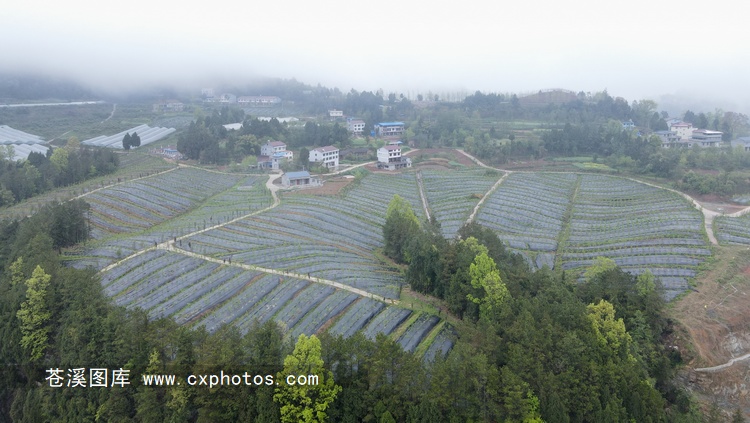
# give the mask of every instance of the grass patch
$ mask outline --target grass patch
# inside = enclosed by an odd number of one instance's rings
[[[593,162],[593,157],[587,156],[579,156],[575,157],[561,157],[553,158],[552,161],[559,162],[579,163],[592,162]]]
[[[587,162],[574,162],[573,165],[581,170],[590,171],[614,172],[616,172],[616,170],[604,164],[599,163]]]
[[[401,290],[400,300],[402,306],[411,310],[425,312],[429,314],[438,315],[438,307],[425,299],[420,295],[415,294],[410,288],[405,288]]]

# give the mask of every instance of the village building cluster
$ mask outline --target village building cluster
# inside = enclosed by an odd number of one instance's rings
[[[726,143],[723,139],[724,133],[720,131],[698,128],[694,128],[692,123],[683,121],[679,119],[668,119],[666,122],[669,128],[668,130],[663,130],[655,131],[651,134],[658,136],[661,141],[663,148],[689,148],[693,147],[708,148],[713,148],[731,146],[731,148],[740,147],[750,152],[750,137],[741,137]],[[621,122],[623,129],[633,130],[637,130],[639,136],[649,132],[636,127],[632,120]]]
[[[671,119],[667,121],[670,130],[655,131],[653,134],[660,138],[663,148],[690,148],[694,146],[704,148],[719,147],[725,144],[722,142],[723,132],[705,129],[694,128],[692,123],[682,121],[678,119]],[[626,127],[625,122],[622,127]]]
[[[742,148],[746,151],[750,151],[750,137],[741,137],[728,142],[724,141],[724,133],[721,131],[699,128],[695,128],[692,123],[675,118],[665,120],[669,129],[656,131],[652,133],[660,139],[663,148],[690,148],[694,147],[705,148],[729,147],[734,148],[738,147]],[[637,128],[632,120],[621,122],[623,129],[638,131],[638,136],[650,133],[642,128]]]

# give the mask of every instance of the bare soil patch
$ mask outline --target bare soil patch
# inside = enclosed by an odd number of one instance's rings
[[[729,214],[742,210],[748,207],[736,203],[729,199],[713,194],[700,195],[692,194],[690,195],[697,200],[704,208],[714,211]]]
[[[304,195],[311,195],[330,196],[339,194],[341,190],[353,181],[353,178],[339,177],[336,177],[324,180],[323,186],[307,188],[291,191],[286,194],[287,195],[303,194]]]
[[[680,375],[686,387],[707,403],[716,403],[731,412],[737,405],[750,412],[750,360],[744,360],[717,372],[697,372],[693,369],[717,366],[750,352],[750,248],[742,246],[716,247],[716,253],[709,269],[698,275],[696,289],[670,305],[670,316],[677,321],[678,327],[669,342],[680,350],[686,366]]]

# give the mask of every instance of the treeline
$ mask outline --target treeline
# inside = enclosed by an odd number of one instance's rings
[[[480,415],[471,417],[483,421],[617,422],[700,421],[688,394],[673,383],[676,368],[681,362],[680,353],[664,345],[663,341],[672,331],[672,323],[666,316],[659,283],[649,273],[637,277],[622,271],[609,260],[601,260],[585,273],[585,282],[579,283],[576,274],[556,274],[546,268],[532,273],[522,258],[509,252],[494,232],[475,224],[464,226],[453,240],[442,238],[437,222],[418,223],[409,206],[402,199],[394,198],[384,228],[384,252],[395,260],[407,263],[406,280],[414,290],[443,299],[451,313],[476,329],[448,357],[446,363],[453,363],[460,356],[462,361],[482,362],[485,383],[475,394],[483,395]],[[461,388],[472,382],[454,379],[445,381],[455,387],[454,406],[469,402]],[[457,413],[456,409],[445,411],[449,417]]]
[[[244,334],[229,326],[212,333],[179,326],[169,319],[150,320],[144,312],[115,307],[104,294],[96,272],[63,267],[48,220],[82,221],[86,207],[65,211],[59,205],[22,221],[2,222],[0,229],[0,361],[5,369],[0,376],[0,420],[22,422],[56,421],[173,422],[301,421],[306,402],[310,421],[439,423],[460,421],[587,422],[702,421],[686,393],[670,384],[679,353],[665,348],[659,340],[672,328],[665,316],[656,281],[646,278],[637,279],[608,265],[591,270],[584,285],[544,270],[532,274],[518,256],[508,253],[494,234],[475,225],[462,229],[461,240],[444,240],[436,235],[437,224],[415,224],[408,207],[393,206],[387,226],[397,224],[417,240],[398,239],[393,231],[387,234],[386,251],[409,264],[407,274],[415,289],[446,299],[450,313],[462,316],[455,329],[459,336],[448,357],[423,360],[402,350],[394,340],[380,335],[374,342],[358,334],[348,339],[321,335],[319,344],[312,339],[289,340],[273,322],[256,326]],[[213,387],[187,385],[185,376],[216,374],[272,375],[278,380],[288,374],[317,374],[325,382],[319,390],[286,390],[275,385]],[[108,368],[107,387],[73,387],[75,373]],[[144,386],[142,374],[176,374],[181,385]],[[129,384],[111,384],[114,370],[127,369]],[[62,380],[50,378],[59,369]],[[64,246],[76,239],[65,237]]]
[[[39,153],[32,152],[27,160],[18,162],[12,160],[12,156],[8,150],[4,154],[0,154],[0,207],[6,207],[38,194],[60,187],[78,183],[87,179],[112,173],[118,168],[119,162],[117,155],[110,150],[104,149],[74,148],[54,148],[46,155]]]
[[[578,124],[588,122],[605,122],[610,119],[625,120],[631,119],[639,126],[656,130],[668,128],[661,126],[662,117],[656,110],[656,103],[649,100],[635,101],[631,104],[622,98],[610,96],[606,90],[592,95],[580,92],[574,100],[554,104],[536,105],[524,105],[524,99],[520,99],[514,94],[510,95],[498,94],[484,94],[478,91],[474,94],[466,97],[461,104],[467,113],[477,112],[484,118],[536,120],[548,122]]]
[[[750,154],[742,149],[702,148],[697,146],[692,148],[663,148],[659,137],[644,137],[628,130],[623,130],[617,122],[610,122],[605,125],[567,125],[561,130],[550,130],[542,135],[544,152],[562,155],[596,155],[605,163],[616,168],[621,168],[638,173],[648,173],[658,176],[680,180],[688,169],[730,172],[743,169],[750,169]],[[723,187],[720,193],[730,193],[740,185],[729,186],[725,184],[728,177],[724,176]]]
[[[221,111],[214,111],[211,116],[199,116],[178,138],[177,148],[186,158],[199,161],[205,164],[223,164],[240,162],[248,156],[256,156],[260,154],[260,147],[269,140],[284,141],[289,148],[314,147],[333,145],[344,148],[350,145],[350,138],[346,128],[337,123],[329,124],[316,124],[308,121],[304,126],[291,126],[280,123],[275,117],[268,121],[246,116],[241,109],[224,107]],[[242,128],[236,131],[228,131],[223,125],[233,122],[243,122]]]

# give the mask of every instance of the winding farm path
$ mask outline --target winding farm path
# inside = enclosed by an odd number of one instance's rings
[[[505,172],[503,176],[486,192],[480,200],[475,206],[471,214],[466,222],[467,224],[473,221],[481,206],[488,197],[497,190],[497,189],[510,174],[512,172]]]
[[[699,202],[689,195],[674,189],[661,186],[629,177],[623,177],[623,178],[636,182],[657,188],[673,192],[685,198],[692,203],[695,208],[702,212],[704,219],[704,225],[707,236],[710,242],[714,245],[719,245],[718,241],[713,230],[713,222],[715,217],[719,216],[738,217],[750,213],[750,206],[744,209],[734,213],[728,214],[723,214],[703,207]],[[456,149],[461,153],[482,167],[510,173],[517,172],[524,172],[533,173],[533,171],[513,171],[489,166],[485,164],[472,155],[461,149]],[[576,172],[577,173],[599,175],[598,173]],[[571,173],[569,172],[556,172],[559,173]],[[557,173],[555,172],[547,172],[550,173]]]
[[[99,123],[103,123],[109,120],[114,116],[116,109],[117,104],[115,103],[113,103],[113,108],[109,116],[101,122]]]
[[[704,208],[696,199],[687,194],[673,189],[642,181],[633,178],[625,177],[629,180],[676,193],[690,201],[693,206],[703,213],[704,219],[704,225],[706,233],[710,241],[714,245],[718,245],[718,242],[713,231],[713,221],[715,217],[724,215],[731,217],[739,217],[744,215],[750,213],[750,207],[731,214],[724,214]],[[697,372],[705,372],[712,373],[719,372],[730,367],[736,363],[750,359],[750,353],[731,359],[725,363],[720,365],[710,367],[693,369]],[[513,171],[505,170],[488,166],[480,161],[475,157],[460,149],[458,151],[479,165],[486,168],[498,170],[506,172],[504,178]],[[470,222],[481,203],[481,200],[469,220]],[[496,186],[499,185],[501,181],[497,181]],[[497,187],[493,187],[492,191]],[[485,197],[490,194],[488,192]]]
[[[717,372],[725,369],[731,366],[737,362],[743,361],[749,359],[750,359],[750,353],[749,353],[742,356],[734,358],[730,360],[726,363],[716,366],[704,368],[699,368],[693,369],[697,372]]]
[[[369,298],[389,304],[398,304],[399,300],[390,299],[359,289],[330,280],[311,276],[303,274],[285,271],[245,264],[239,263],[228,263],[217,258],[195,253],[181,249],[175,247],[173,241],[169,241],[158,245],[155,249],[163,249],[203,260],[249,270],[289,277],[305,280],[329,286],[356,294],[360,296]]]
[[[203,260],[244,269],[300,279],[329,286],[389,304],[397,305],[401,302],[395,299],[391,299],[330,280],[311,276],[304,274],[285,271],[229,261],[229,264],[224,260],[175,247],[175,242],[209,231],[220,228],[238,221],[270,210],[281,204],[277,193],[279,186],[273,183],[281,175],[275,174],[270,174],[265,186],[269,189],[274,201],[272,205],[225,222],[214,225],[173,239],[139,251],[103,268],[100,273],[108,271],[131,259],[148,251],[152,251],[157,249],[169,251]]]
[[[120,182],[114,183],[98,188],[92,190],[71,198],[71,200],[79,199],[93,193],[119,185],[131,182],[149,178],[159,175],[174,171],[180,167],[175,167],[163,171],[140,177],[137,178],[124,180]]]
[[[430,221],[431,217],[427,200],[424,190],[422,175],[421,171],[416,171],[416,178],[424,212],[427,220]]]

